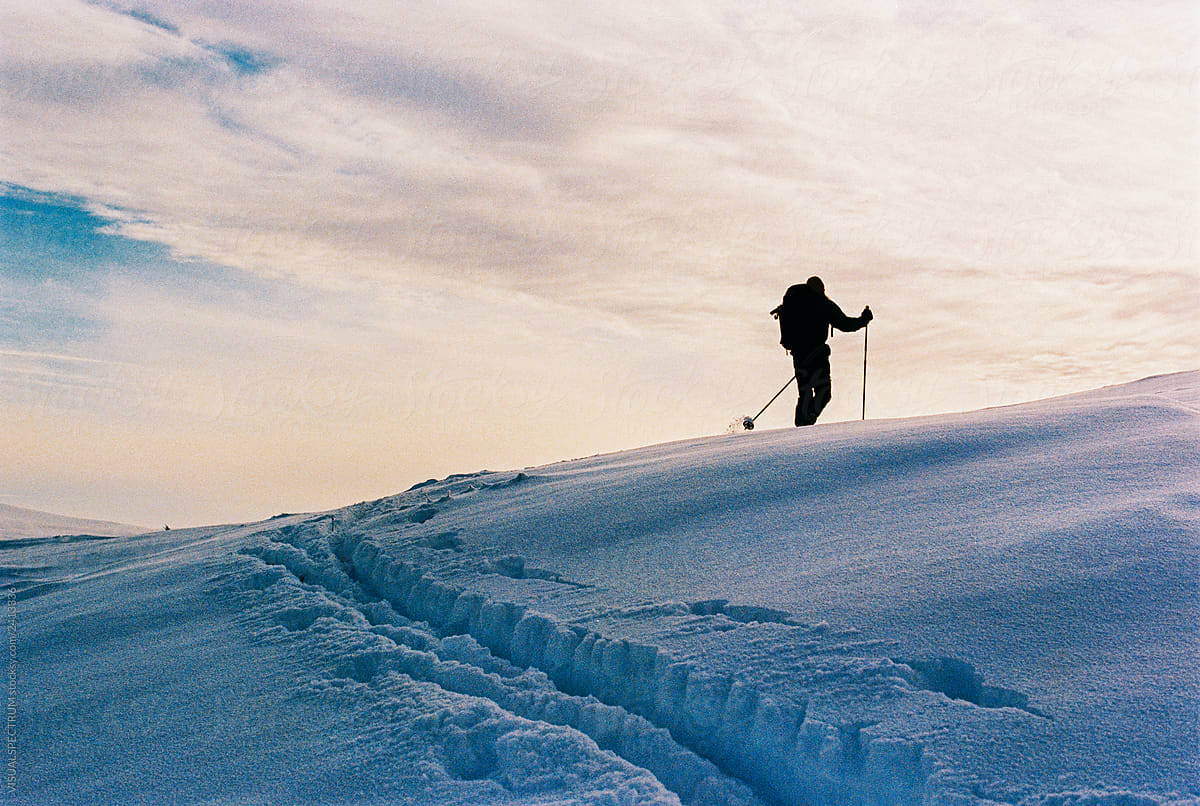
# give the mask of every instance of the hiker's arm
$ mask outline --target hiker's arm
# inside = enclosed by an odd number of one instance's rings
[[[864,307],[863,312],[860,316],[851,318],[844,313],[837,304],[830,300],[828,313],[830,323],[834,328],[846,332],[854,332],[864,327],[873,319],[873,315],[868,307]]]

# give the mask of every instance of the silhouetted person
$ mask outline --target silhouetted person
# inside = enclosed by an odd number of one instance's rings
[[[782,303],[771,312],[780,322],[782,344],[792,355],[799,391],[799,397],[795,414],[795,426],[813,425],[831,398],[830,349],[826,342],[832,328],[851,333],[866,326],[874,318],[869,307],[864,307],[862,314],[855,318],[847,317],[837,304],[826,296],[823,283],[819,277],[813,276],[804,284],[790,286],[784,296]]]

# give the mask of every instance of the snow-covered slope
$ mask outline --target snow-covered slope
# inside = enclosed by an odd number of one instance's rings
[[[47,537],[61,535],[128,536],[148,531],[142,527],[107,521],[75,518],[7,505],[0,503],[0,539]]]
[[[1192,372],[1030,405],[951,416],[728,435],[512,472],[462,475],[419,485],[401,495],[324,514],[104,541],[28,542],[4,547],[5,586],[16,593],[17,736],[16,802],[426,803],[1133,804],[1200,802],[1200,672],[1200,373]]]

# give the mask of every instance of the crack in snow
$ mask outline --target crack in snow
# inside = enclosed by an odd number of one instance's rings
[[[985,684],[983,678],[970,663],[950,657],[910,660],[892,659],[897,663],[911,667],[917,674],[916,683],[919,687],[944,694],[952,699],[968,702],[983,708],[1016,708],[1046,719],[1054,718],[1045,712],[1029,704],[1029,696],[1019,691]]]

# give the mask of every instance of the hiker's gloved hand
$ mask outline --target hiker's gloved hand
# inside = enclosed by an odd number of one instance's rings
[[[869,306],[865,306],[862,313],[860,318],[862,319],[864,323],[868,323],[873,320],[873,314],[870,309]]]

